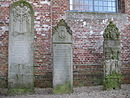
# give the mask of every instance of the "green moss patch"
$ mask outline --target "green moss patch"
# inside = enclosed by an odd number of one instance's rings
[[[104,81],[103,83],[104,87],[105,90],[116,89],[120,89],[121,87],[121,85],[122,75],[114,72],[112,74],[108,75],[105,76]]]
[[[63,85],[58,85],[53,89],[53,93],[56,94],[65,94],[72,93],[72,88],[70,83],[66,83]]]
[[[15,88],[17,89],[13,88],[11,89],[9,89],[8,92],[9,95],[16,95],[29,93],[33,93],[35,91],[33,89],[23,88],[22,89],[18,88],[19,89]]]
[[[119,40],[120,33],[119,30],[116,26],[111,20],[105,30],[103,35],[104,39],[113,40]]]
[[[28,6],[26,7],[30,8],[30,14],[34,14],[33,9],[30,3],[29,3],[25,0],[20,0],[16,2],[15,2],[12,4],[11,4],[10,8],[14,8],[16,6]],[[21,5],[22,4],[24,5]]]

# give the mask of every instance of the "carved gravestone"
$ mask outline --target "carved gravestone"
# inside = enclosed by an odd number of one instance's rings
[[[120,88],[121,84],[121,74],[120,70],[121,66],[120,57],[120,40],[119,35],[120,37],[120,31],[119,33],[118,29],[115,24],[112,23],[114,22],[110,22],[106,29],[105,30],[104,35],[103,33],[104,41],[103,45],[104,57],[104,88],[107,89],[115,89]]]
[[[15,2],[13,3],[10,8],[10,23],[9,40],[9,55],[8,78],[8,83],[9,89],[25,89],[25,88],[30,90],[33,89],[33,10],[31,6],[28,2],[21,0],[17,2]]]
[[[53,92],[57,94],[66,93],[71,93],[72,89],[72,83],[73,77],[72,79],[73,74],[73,70],[72,69],[73,65],[72,60],[72,32],[66,23],[64,19],[60,20],[58,24],[53,30],[53,71],[54,69],[53,74],[53,85],[54,89]]]

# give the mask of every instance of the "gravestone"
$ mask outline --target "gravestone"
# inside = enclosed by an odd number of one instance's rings
[[[15,92],[16,89],[24,89],[22,90],[18,90],[22,92],[33,90],[34,85],[33,82],[33,10],[30,4],[27,2],[23,0],[19,0],[21,1],[14,2],[10,7],[10,21],[9,42],[9,58],[8,65],[9,63],[8,70],[8,87],[10,91]]]
[[[104,39],[103,45],[104,57],[104,89],[117,89],[121,87],[121,72],[120,67],[121,69],[120,54],[120,33],[118,29],[115,24],[114,25],[112,21],[111,21],[105,30],[103,35]]]
[[[72,32],[69,27],[65,21],[65,20],[61,19],[56,27],[54,27],[53,32],[53,85],[54,89],[53,91],[55,94],[70,93],[72,92],[73,73],[73,69],[72,52]]]

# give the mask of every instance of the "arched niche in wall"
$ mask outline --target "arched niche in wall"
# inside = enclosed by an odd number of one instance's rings
[[[8,66],[8,87],[11,88],[27,88],[32,89],[34,84],[33,83],[33,22],[34,24],[33,17],[33,9],[31,5],[27,2],[23,0],[19,0],[21,1],[14,2],[10,7],[10,14],[9,33],[9,48],[8,53],[9,51]]]

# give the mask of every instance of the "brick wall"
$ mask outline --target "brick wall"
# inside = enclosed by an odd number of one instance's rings
[[[122,45],[123,43],[122,52],[122,58],[125,58],[123,64],[124,65],[122,69],[122,71],[124,78],[123,82],[126,83],[130,83],[130,16],[128,16],[128,22],[129,20],[128,24],[124,30],[124,33],[122,35]],[[124,0],[125,4],[125,13],[129,15],[130,15],[130,1],[128,0]]]
[[[73,32],[73,55],[74,71],[74,84],[79,84],[78,83],[83,85],[101,84],[102,83],[103,75],[102,60],[103,62],[103,32],[110,20],[113,20],[119,29],[119,30],[121,33],[121,39],[122,47],[121,51],[122,61],[122,70],[124,70],[125,66],[129,64],[129,55],[128,50],[129,52],[127,41],[128,43],[128,38],[126,39],[127,35],[128,37],[128,33],[126,30],[127,26],[129,22],[127,19],[128,17],[128,15],[120,13],[91,13],[87,12],[83,13],[77,12],[67,12],[66,15],[66,20],[69,25],[70,25]],[[82,80],[85,79],[86,81]],[[88,71],[89,73],[86,72]]]
[[[53,27],[57,25],[55,24],[61,19],[66,17],[64,17],[65,11],[67,11],[69,8],[68,4],[69,6],[69,0],[52,0],[52,23]]]
[[[2,2],[1,0],[0,5],[0,85],[1,83],[0,87],[7,87],[7,83],[6,85],[7,81],[7,77],[8,65],[8,34],[9,30],[8,32],[9,18],[8,16],[9,12],[8,8],[9,4],[9,0],[8,2]]]
[[[71,28],[73,32],[73,52],[74,74],[74,85],[76,86],[81,85],[95,85],[100,84],[102,83],[103,73],[102,61],[103,59],[103,47],[102,49],[103,36],[102,38],[103,31],[107,25],[109,20],[113,20],[119,29],[121,33],[121,37],[122,49],[121,54],[123,66],[122,64],[122,70],[124,77],[124,79],[123,79],[125,83],[130,83],[130,44],[130,26],[129,24],[130,18],[127,14],[130,14],[130,1],[128,0],[124,0],[124,5],[122,5],[121,6],[120,12],[123,12],[127,13],[110,14],[84,13],[70,12],[66,11],[69,10],[69,0],[26,0],[33,6],[34,10],[34,45],[34,64],[35,86],[38,87],[52,87],[52,72],[53,70],[52,65],[53,67],[52,60],[52,41],[51,26],[55,27],[57,23],[61,18],[66,19],[66,20],[68,24]],[[8,66],[8,44],[9,22],[9,5],[15,1],[19,1],[17,0],[2,0],[4,1],[0,1],[0,85],[5,87],[7,86],[6,82],[7,80]],[[125,5],[125,11],[124,11],[124,7]],[[123,0],[120,1],[123,2]]]
[[[38,87],[52,87],[52,44],[51,27],[51,4],[50,0],[34,0],[36,1],[31,0],[33,1],[32,5],[33,4],[35,15],[35,23],[34,27],[35,31],[34,30],[35,35],[34,42],[34,68],[35,82],[35,86]]]
[[[88,86],[101,85],[103,82],[103,66],[99,65],[77,65],[79,66],[74,65],[73,71],[74,69],[73,73],[74,71],[73,78],[74,76],[73,81],[74,86],[77,86],[75,87],[80,86]]]

